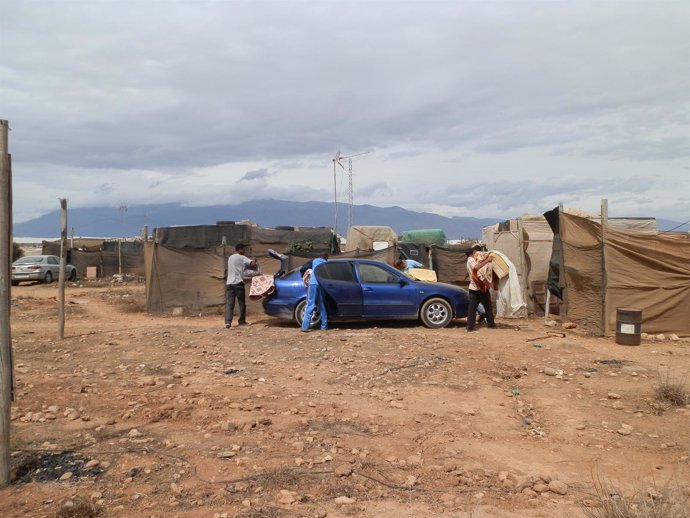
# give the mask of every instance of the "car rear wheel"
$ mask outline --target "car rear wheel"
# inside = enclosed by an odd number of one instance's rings
[[[295,308],[295,313],[294,317],[297,324],[301,327],[303,322],[306,308],[306,299],[299,302]],[[320,312],[317,306],[312,315],[310,326],[310,328],[316,326],[320,321]]]
[[[11,281],[12,286],[17,286],[19,285],[19,281]]]
[[[52,273],[49,271],[45,274],[44,278],[44,282],[45,284],[49,284],[52,283],[53,279]]]
[[[77,274],[76,269],[73,269],[70,273],[68,281],[76,281],[77,279]]]
[[[446,300],[439,298],[433,298],[426,301],[423,305],[420,312],[420,319],[425,326],[429,328],[442,328],[447,326],[451,321],[453,317],[452,309],[450,305]]]

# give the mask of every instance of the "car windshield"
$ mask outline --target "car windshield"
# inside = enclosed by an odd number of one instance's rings
[[[14,264],[28,264],[41,263],[45,262],[45,258],[41,256],[27,256],[16,260]]]

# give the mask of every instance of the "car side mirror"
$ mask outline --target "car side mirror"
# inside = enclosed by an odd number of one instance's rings
[[[399,281],[399,283],[401,287],[406,286],[409,284],[409,283],[410,282],[403,278],[400,278]]]

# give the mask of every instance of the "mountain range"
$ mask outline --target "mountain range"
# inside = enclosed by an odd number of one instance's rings
[[[333,227],[335,215],[333,203],[322,202],[298,202],[267,199],[246,202],[234,205],[186,206],[176,203],[129,206],[68,209],[68,234],[77,237],[131,237],[140,235],[142,227],[147,226],[150,235],[154,228],[184,225],[211,225],[221,221],[232,221],[239,222],[246,220],[264,227],[289,226],[314,227]],[[358,225],[377,225],[390,226],[399,234],[406,230],[431,229],[442,229],[449,239],[480,238],[483,227],[500,222],[499,218],[448,217],[426,212],[417,212],[398,207],[379,207],[368,205],[354,205],[353,210],[353,224]],[[30,237],[55,238],[60,235],[60,212],[57,210],[29,221],[15,224],[13,230],[14,237]],[[346,204],[338,204],[338,233],[346,235],[349,209]],[[659,230],[668,230],[676,227],[682,231],[690,231],[690,225],[667,220],[657,219]]]
[[[246,220],[264,227],[288,226],[303,227],[333,227],[335,215],[333,203],[319,202],[298,202],[267,199],[244,202],[236,205],[186,206],[177,203],[142,205],[124,207],[68,208],[68,234],[77,237],[131,237],[140,235],[142,227],[147,226],[150,235],[154,228],[182,225],[212,225],[220,221],[240,222]],[[499,222],[498,218],[446,217],[435,214],[411,211],[400,207],[379,207],[368,205],[354,205],[353,210],[353,225],[390,225],[398,234],[405,230],[426,229],[443,229],[448,239],[477,238],[481,236],[482,227]],[[14,237],[58,237],[60,233],[60,212],[57,210],[29,221],[13,224]],[[338,204],[338,231],[342,236],[347,233],[348,209],[346,204]]]

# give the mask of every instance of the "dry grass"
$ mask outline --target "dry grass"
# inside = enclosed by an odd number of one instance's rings
[[[656,399],[664,403],[674,406],[684,406],[690,402],[690,398],[687,391],[687,374],[679,378],[676,378],[672,376],[668,368],[665,373],[657,372],[657,385],[655,389],[655,393]]]
[[[87,500],[79,498],[77,498],[62,505],[56,513],[56,518],[94,518],[99,515],[100,511],[96,506]]]
[[[582,500],[579,505],[586,518],[687,518],[690,514],[690,503],[679,485],[671,482],[661,489],[654,487],[636,491],[633,495],[627,496],[613,486],[610,481],[597,477],[594,483],[594,495],[587,499]]]

